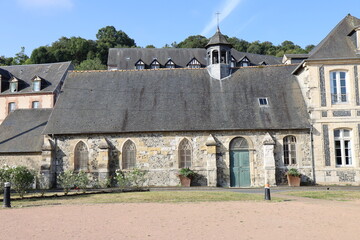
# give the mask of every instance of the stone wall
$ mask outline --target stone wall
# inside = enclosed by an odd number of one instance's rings
[[[56,136],[57,149],[55,154],[56,172],[61,172],[65,170],[74,168],[74,148],[79,141],[83,141],[87,145],[89,153],[89,171],[96,176],[105,176],[113,175],[115,170],[121,166],[122,156],[122,146],[128,139],[136,144],[136,155],[137,167],[148,171],[148,184],[152,186],[176,186],[180,184],[177,175],[179,169],[178,154],[178,145],[185,138],[190,141],[193,149],[192,158],[192,169],[198,172],[201,176],[194,185],[230,187],[230,167],[229,145],[232,139],[243,136],[249,143],[250,170],[251,186],[263,186],[265,182],[265,175],[270,173],[265,171],[263,149],[265,136],[269,134],[274,140],[274,173],[270,177],[274,179],[272,185],[284,183],[282,176],[287,167],[283,165],[282,146],[282,139],[289,134],[297,137],[297,149],[298,163],[292,167],[296,167],[311,179],[311,162],[310,139],[309,134],[305,131],[279,131],[275,132],[257,131],[228,131],[226,132],[180,132],[149,133],[100,135]]]

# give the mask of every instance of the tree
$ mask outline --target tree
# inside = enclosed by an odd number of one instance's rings
[[[183,41],[178,44],[177,45],[178,48],[205,48],[208,42],[208,39],[205,37],[200,35],[196,35],[194,36],[190,36]]]
[[[50,52],[50,47],[46,46],[42,46],[33,50],[30,58],[32,63],[36,64],[47,63],[55,62],[55,57],[51,51]]]
[[[261,44],[260,45],[260,41],[256,41],[252,42],[249,46],[247,50],[247,52],[252,53],[259,54],[263,54],[263,48]]]
[[[237,50],[238,51],[242,52],[246,52],[250,44],[250,43],[242,39],[239,39],[235,37],[232,37],[227,39],[230,44],[232,44],[233,48]]]
[[[80,64],[75,67],[76,70],[106,70],[107,68],[107,66],[102,64],[100,59],[98,58],[94,58],[96,59],[88,59],[80,63]]]
[[[25,53],[25,47],[21,47],[21,51],[15,54],[15,57],[13,58],[12,65],[20,65],[24,64],[27,59],[29,58]]]
[[[155,46],[153,45],[148,45],[144,48],[155,48]]]
[[[315,49],[315,45],[310,44],[312,45],[308,45],[305,47],[305,51],[309,53],[314,47]]]
[[[11,57],[8,58],[4,56],[0,56],[0,66],[2,65],[5,66],[3,65],[7,66],[5,65],[11,65],[13,61],[13,58]]]
[[[115,27],[111,26],[106,26],[106,27],[99,29],[97,35],[96,33],[97,43],[97,57],[101,60],[102,64],[107,64],[107,60],[109,48],[120,47],[118,46],[129,47],[136,47],[135,40],[131,38],[124,32],[120,30],[118,32]]]

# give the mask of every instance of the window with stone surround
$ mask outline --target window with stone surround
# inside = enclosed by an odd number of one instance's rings
[[[178,150],[179,152],[179,168],[190,168],[192,165],[192,147],[190,141],[186,139],[184,139],[180,142]]]
[[[290,135],[283,138],[283,149],[284,161],[284,165],[296,164],[296,137]]]
[[[352,165],[352,161],[351,140],[351,130],[345,129],[335,129],[334,132],[335,155],[336,161],[336,165],[339,166],[347,166]]]
[[[136,165],[136,147],[134,143],[130,140],[127,140],[124,144],[122,150],[122,169],[131,169],[135,167]]]
[[[9,103],[8,104],[8,113],[13,112],[16,108],[16,103],[15,102],[11,102]]]
[[[334,72],[330,72],[331,90],[331,100],[333,104],[342,103],[346,103],[348,102],[348,98],[347,79],[347,73],[344,71],[332,71]]]
[[[74,171],[88,171],[88,163],[89,159],[88,154],[89,154],[88,149],[86,145],[83,141],[79,141],[81,142],[78,142],[75,148],[74,157]]]

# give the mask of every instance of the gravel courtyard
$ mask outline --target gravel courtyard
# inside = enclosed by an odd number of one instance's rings
[[[76,205],[53,206],[9,209],[0,209],[1,239],[48,239],[178,239],[274,239],[278,240],[285,239],[359,239],[360,233],[360,201],[349,201],[345,202],[298,198],[283,202],[213,202],[191,203],[133,203],[111,204]]]

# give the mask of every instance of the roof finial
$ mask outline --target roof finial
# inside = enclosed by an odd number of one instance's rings
[[[219,25],[219,18],[220,12],[216,12],[217,18],[217,31],[220,32]]]

